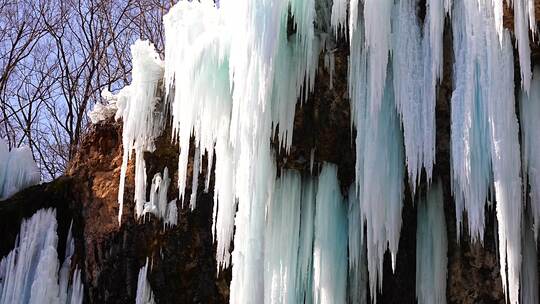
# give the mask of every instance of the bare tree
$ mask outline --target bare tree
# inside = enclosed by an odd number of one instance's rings
[[[87,111],[95,103],[100,101],[100,92],[106,88],[113,92],[130,83],[131,62],[129,46],[138,38],[150,40],[161,53],[164,48],[162,18],[174,2],[161,0],[0,0],[0,136],[6,139],[11,148],[24,144],[29,145],[45,179],[50,179],[62,174],[68,161],[74,156],[88,121]]]

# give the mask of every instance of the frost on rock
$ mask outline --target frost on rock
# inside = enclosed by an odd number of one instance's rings
[[[14,194],[23,189],[39,183],[40,181],[40,172],[34,160],[31,150],[27,147],[14,148],[10,150],[5,142],[0,138],[0,200],[9,198]]]
[[[421,199],[418,205],[417,230],[416,243],[416,293],[419,304],[446,304],[447,257],[447,235],[444,212],[444,204],[441,184],[438,182],[431,187],[425,198]]]
[[[514,86],[513,69],[513,54],[509,33],[505,31],[500,39],[497,35],[491,2],[480,2],[481,6],[469,1],[455,1],[453,14],[454,50],[457,60],[454,68],[455,86],[452,98],[452,169],[454,193],[459,230],[461,224],[463,211],[467,210],[469,232],[473,239],[483,239],[485,203],[491,190],[495,197],[498,226],[498,249],[503,289],[511,304],[519,302],[519,283],[521,264],[521,224],[522,212],[520,162],[520,149],[518,139],[518,125],[514,105]]]
[[[132,63],[133,67],[132,74],[132,83],[118,92],[115,97],[117,110],[116,119],[123,118],[123,132],[122,136],[123,146],[123,157],[118,195],[119,209],[118,221],[121,223],[123,208],[125,179],[127,171],[127,166],[133,150],[135,150],[135,200],[136,206],[135,213],[137,217],[141,217],[146,199],[146,167],[143,155],[145,151],[153,152],[155,148],[154,143],[155,138],[161,134],[165,120],[165,103],[159,99],[159,89],[163,76],[163,63],[156,52],[153,45],[147,41],[137,40],[131,47]]]
[[[140,269],[138,277],[137,289],[136,296],[136,304],[153,304],[155,303],[154,299],[154,295],[149,282],[147,278],[148,264],[148,257],[146,260],[146,264]]]
[[[520,111],[522,143],[522,160],[524,183],[524,188],[530,187],[530,211],[532,215],[532,220],[534,231],[535,239],[538,239],[540,223],[540,153],[537,152],[540,145],[540,126],[538,123],[538,117],[540,117],[540,67],[535,66],[530,90],[528,95],[522,91],[520,95]]]
[[[71,268],[71,259],[74,250],[72,234],[70,229],[66,243],[66,251],[63,265],[59,268],[59,259],[56,248],[58,243],[56,213],[54,209],[40,209],[31,218],[23,221],[20,230],[14,249],[0,261],[0,303],[4,304],[13,303],[24,303],[81,304],[83,299],[83,288],[80,278],[80,272],[77,268],[72,275],[71,286],[69,282],[69,272]]]

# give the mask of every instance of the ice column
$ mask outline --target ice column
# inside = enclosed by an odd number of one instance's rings
[[[147,278],[148,264],[148,257],[144,266],[140,269],[138,277],[137,289],[136,296],[136,304],[151,304],[155,303],[154,299],[154,295],[149,282]]]
[[[299,299],[297,299],[296,274],[298,267],[298,261],[299,257],[298,253],[300,236],[301,186],[302,184],[300,175],[297,171],[285,170],[276,182],[272,200],[267,207],[265,238],[265,276],[264,280],[265,284],[265,292],[264,303],[300,303]]]
[[[419,304],[446,304],[447,255],[447,235],[444,212],[444,204],[442,190],[440,181],[432,186],[424,199],[420,200],[418,207],[416,246],[416,294]]]
[[[319,177],[316,200],[315,223],[315,235],[313,251],[313,285],[314,303],[320,304],[335,303],[346,303],[347,277],[347,242],[348,238],[347,227],[347,214],[346,205],[341,194],[337,178],[337,166],[326,163],[323,167]]]
[[[520,111],[522,143],[522,160],[524,183],[524,189],[530,188],[530,211],[532,215],[532,220],[534,231],[535,239],[538,239],[538,235],[540,224],[540,153],[538,153],[538,147],[540,147],[540,125],[537,118],[540,117],[540,67],[535,66],[530,89],[528,96],[524,91],[520,95]]]

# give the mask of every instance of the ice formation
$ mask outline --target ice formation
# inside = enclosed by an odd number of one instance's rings
[[[435,108],[443,67],[443,29],[447,15],[452,21],[454,59],[451,110],[451,162],[452,190],[456,205],[457,229],[461,232],[466,217],[468,232],[474,241],[483,241],[485,202],[496,201],[500,265],[504,290],[511,303],[518,303],[521,262],[521,229],[522,207],[518,126],[514,108],[513,56],[509,33],[502,26],[503,0],[425,0],[426,14],[422,24],[417,12],[420,0],[288,0],[218,1],[179,1],[164,18],[166,41],[164,63],[148,42],[137,41],[133,47],[133,83],[113,96],[103,94],[124,121],[124,153],[118,202],[122,205],[125,174],[131,154],[135,149],[135,214],[155,213],[167,223],[177,222],[176,201],[167,203],[168,171],[153,177],[148,202],[146,196],[146,171],[143,154],[154,150],[154,139],[160,135],[169,109],[173,128],[172,140],[179,145],[178,182],[180,204],[195,208],[199,181],[205,180],[204,190],[209,191],[211,174],[215,173],[213,225],[218,270],[233,263],[230,303],[279,303],[344,301],[365,302],[364,288],[347,293],[347,284],[361,286],[368,281],[373,300],[382,284],[383,256],[388,249],[395,269],[400,234],[405,172],[413,195],[424,173],[429,187],[435,160]],[[339,192],[333,165],[324,164],[318,179],[277,168],[269,139],[278,139],[276,148],[288,152],[291,147],[295,108],[312,91],[321,53],[329,73],[332,88],[336,38],[347,36],[350,48],[348,80],[352,127],[356,128],[356,180],[348,195],[348,206]],[[539,115],[540,85],[530,75],[529,29],[535,33],[534,4],[531,0],[512,0],[523,91],[522,101],[523,169],[530,186],[535,236],[540,216],[537,174],[535,117]],[[419,208],[418,255],[431,263],[435,271],[420,266],[417,272],[417,295],[420,302],[444,302],[444,293],[428,293],[429,286],[444,291],[445,277],[444,221],[440,187],[435,185]],[[92,114],[96,121],[105,116],[106,109],[98,106]],[[310,172],[317,174],[313,169],[314,149],[310,156]],[[185,197],[185,188],[191,182],[191,197]],[[163,81],[165,99],[157,98]]]
[[[157,172],[153,177],[150,192],[150,200],[142,205],[136,204],[136,214],[144,215],[150,213],[163,220],[165,226],[174,226],[177,222],[177,212],[176,199],[169,202],[167,198],[168,189],[171,181],[169,177],[168,168],[164,167],[163,175]]]
[[[362,217],[362,213],[360,209],[360,203],[357,198],[355,186],[353,184],[348,191],[348,249],[349,254],[348,258],[349,270],[348,276],[350,289],[349,290],[349,303],[355,303],[364,304],[368,303],[367,290],[365,287],[368,283],[368,276],[366,264],[366,247],[364,233],[364,227]]]
[[[138,40],[131,46],[132,64],[132,83],[118,92],[114,98],[117,109],[116,118],[123,118],[123,132],[122,136],[123,146],[123,158],[121,170],[120,184],[118,193],[119,209],[118,221],[121,222],[123,209],[125,178],[127,171],[128,162],[131,157],[133,149],[135,151],[135,198],[136,208],[135,212],[137,217],[141,216],[146,200],[146,185],[147,181],[144,151],[155,151],[154,141],[157,136],[161,134],[165,120],[165,103],[159,98],[159,90],[163,77],[163,63],[156,52],[153,45],[147,41]]]
[[[538,272],[537,243],[532,225],[531,216],[525,215],[523,228],[522,229],[522,252],[523,258],[521,272],[521,283],[520,295],[521,303],[539,304],[539,294],[538,285],[539,287]]]
[[[149,282],[147,278],[148,264],[148,257],[145,264],[140,270],[138,277],[137,289],[136,296],[136,304],[153,304],[155,303],[154,299],[154,295]]]
[[[540,223],[540,153],[537,153],[537,150],[540,145],[540,130],[537,125],[538,117],[540,117],[540,67],[536,66],[533,73],[529,94],[522,92],[520,98],[520,117],[522,141],[522,160],[524,183],[524,188],[530,187],[530,211],[532,215],[532,222],[534,229],[535,240],[538,238]]]
[[[441,184],[438,182],[431,187],[426,196],[418,203],[418,210],[416,240],[416,294],[419,304],[446,304],[447,256],[447,236],[444,212],[444,204]]]
[[[13,303],[24,303],[81,304],[83,299],[83,287],[81,281],[81,272],[76,268],[71,278],[71,284],[69,284],[69,274],[71,267],[71,258],[74,252],[74,245],[70,227],[70,229],[66,243],[66,250],[64,262],[60,268],[57,250],[58,237],[57,232],[56,210],[50,209],[40,209],[32,217],[23,221],[20,230],[14,249],[0,261],[0,303],[4,304]]]
[[[300,221],[302,185],[300,174],[296,171],[283,171],[281,176],[276,182],[272,200],[268,206],[265,235],[265,273],[264,277],[265,287],[264,303],[299,303],[296,285],[297,281],[296,274],[298,267],[298,261],[299,257],[298,252],[300,237]]]
[[[362,19],[358,19],[358,24],[351,40],[351,53],[358,54],[350,57],[349,70],[349,84],[352,118],[357,130],[356,143],[356,189],[360,204],[360,208],[362,215],[362,222],[366,222],[366,238],[368,267],[371,296],[376,297],[377,286],[382,287],[382,268],[384,252],[389,248],[392,258],[392,262],[394,269],[401,226],[401,214],[403,195],[404,161],[403,140],[395,104],[391,65],[389,65],[385,84],[384,94],[379,106],[375,107],[376,111],[372,112],[372,103],[377,102],[374,98],[368,98],[372,86],[366,85],[370,76],[368,72],[367,60],[368,50],[364,48],[364,38],[362,32]]]
[[[233,276],[231,287],[231,302],[253,302],[263,297],[263,262],[265,207],[272,198],[276,173],[273,153],[270,147],[270,137],[278,135],[281,148],[288,150],[292,142],[292,129],[296,99],[304,99],[313,86],[320,48],[313,24],[315,17],[315,1],[258,1],[250,2],[236,1],[220,1],[218,10],[212,1],[191,2],[183,1],[174,6],[164,18],[166,43],[165,85],[171,103],[174,139],[178,141],[180,148],[178,176],[180,199],[184,201],[190,146],[191,141],[195,149],[192,188],[196,188],[203,154],[208,155],[207,166],[210,173],[215,153],[215,197],[213,230],[217,245],[217,258],[219,267],[227,267],[232,259],[229,250],[235,225],[234,250],[232,254]],[[296,32],[288,38],[287,27],[289,8],[296,26]],[[191,206],[196,206],[193,196]]]
[[[40,181],[40,172],[34,160],[31,150],[27,147],[14,148],[10,150],[5,142],[0,137],[0,200],[8,198],[19,191],[30,186],[38,184]]]
[[[482,7],[470,1],[455,1],[453,14],[454,50],[457,59],[454,69],[455,88],[452,97],[452,168],[454,193],[459,230],[463,210],[467,210],[469,231],[473,239],[483,239],[484,221],[484,206],[491,189],[497,202],[499,256],[503,288],[511,303],[517,303],[519,299],[519,281],[521,265],[521,226],[522,210],[520,164],[520,150],[518,138],[518,127],[514,102],[514,85],[513,70],[513,54],[509,34],[505,29],[500,40],[497,35],[491,2],[482,2]]]
[[[314,303],[326,304],[327,303],[346,303],[347,277],[347,242],[348,238],[347,227],[347,208],[341,194],[337,178],[337,166],[328,164],[324,164],[319,177],[316,200],[315,223],[315,235],[313,249],[313,281]]]

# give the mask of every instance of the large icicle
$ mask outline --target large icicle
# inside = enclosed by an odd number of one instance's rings
[[[335,303],[346,303],[347,277],[347,218],[346,205],[341,194],[337,178],[337,166],[329,164],[324,164],[319,177],[316,201],[315,224],[315,235],[313,253],[313,283],[314,303],[320,304]]]
[[[356,55],[350,57],[349,70],[349,91],[351,102],[352,120],[357,129],[356,146],[356,186],[362,214],[362,221],[366,222],[368,268],[371,296],[375,299],[377,292],[377,286],[382,287],[382,274],[383,258],[385,251],[389,248],[394,268],[401,226],[401,214],[403,194],[404,162],[403,140],[398,116],[395,109],[392,69],[387,73],[382,99],[377,111],[371,112],[372,104],[378,101],[372,98],[368,98],[371,87],[366,84],[369,75],[367,65],[367,51],[364,47],[363,27],[362,20],[358,19],[356,30],[351,38],[351,53]]]
[[[451,157],[453,194],[456,204],[456,214],[458,235],[461,230],[463,212],[467,211],[467,216],[469,233],[473,240],[483,240],[484,228],[484,208],[492,178],[491,167],[491,156],[486,104],[485,99],[487,87],[483,86],[481,69],[487,65],[486,56],[480,56],[481,51],[485,50],[486,38],[485,32],[491,28],[486,25],[486,17],[481,14],[484,9],[476,8],[476,3],[461,0],[454,2],[453,19],[453,47],[456,60],[454,67],[454,88],[451,101]]]
[[[487,56],[490,60],[487,65],[487,77],[489,118],[491,138],[491,150],[495,196],[497,204],[496,208],[498,225],[499,247],[499,256],[504,290],[509,297],[511,303],[519,303],[519,282],[521,266],[521,231],[522,209],[521,190],[522,182],[520,172],[520,153],[518,123],[515,112],[514,85],[513,73],[507,71],[514,71],[513,60],[513,53],[509,33],[505,32],[502,42],[502,49],[497,47],[495,33],[491,34],[486,49],[490,51]]]
[[[71,256],[73,252],[73,240],[71,236],[71,228],[66,243],[66,254],[63,265],[60,269],[57,251],[58,238],[57,233],[56,211],[52,209],[40,209],[32,217],[23,221],[20,230],[14,249],[0,261],[0,304],[22,303],[81,304],[83,297],[83,290],[80,278],[80,271],[76,269],[73,274],[72,285],[68,287],[68,277],[71,266]]]
[[[407,0],[397,3],[394,11],[393,26],[394,30],[392,66],[393,70],[393,84],[395,92],[395,103],[403,124],[404,141],[407,166],[410,184],[413,192],[419,182],[422,167],[426,168],[428,182],[431,178],[431,173],[434,160],[435,126],[434,118],[435,114],[435,92],[437,75],[431,75],[437,71],[431,71],[431,50],[429,42],[429,17],[427,20],[424,40],[422,40],[420,24],[416,15],[416,11],[419,4],[417,0]]]
[[[514,8],[514,33],[516,38],[516,42],[518,50],[520,70],[521,80],[521,85],[524,91],[528,93],[529,91],[532,74],[531,69],[531,55],[529,35],[529,28],[534,34],[536,31],[536,24],[534,21],[534,1],[528,0],[512,0]],[[499,37],[502,45],[503,37]],[[504,34],[502,30],[499,34]],[[500,0],[501,3],[504,0]]]
[[[513,53],[508,31],[504,31],[502,37],[497,36],[491,1],[476,3],[464,0],[454,2],[454,50],[457,60],[454,72],[456,83],[452,98],[452,170],[458,222],[458,229],[462,211],[467,210],[470,233],[474,239],[482,239],[484,223],[484,206],[490,186],[494,189],[498,227],[498,248],[503,288],[511,304],[519,302],[519,283],[521,264],[521,221],[522,213],[520,163],[520,151],[518,139],[518,126],[514,106],[514,85],[513,72]]]
[[[296,276],[297,300],[301,303],[313,303],[313,296],[312,287],[313,281],[312,277],[313,273],[313,251],[315,210],[316,206],[317,180],[310,176],[304,178],[302,185],[301,207],[300,234],[298,253],[298,266]]]
[[[155,303],[154,299],[154,295],[150,285],[147,278],[148,264],[148,257],[144,266],[140,269],[138,277],[137,289],[136,296],[136,304],[153,304]]]
[[[532,215],[532,222],[534,231],[535,239],[538,239],[540,223],[540,153],[537,152],[540,145],[540,126],[538,123],[540,115],[540,66],[535,66],[529,94],[521,92],[520,97],[520,111],[522,143],[522,151],[524,186],[525,191],[530,186],[530,211]]]
[[[261,148],[256,172],[249,172],[249,168],[241,168],[243,174],[253,174],[253,182],[242,180],[241,176],[237,176],[237,186],[247,187],[237,192],[238,198],[238,210],[235,220],[236,232],[234,238],[234,250],[232,254],[232,279],[230,287],[230,303],[258,303],[264,296],[264,242],[265,208],[272,198],[272,193],[276,176],[276,169],[274,161],[274,156],[269,150],[269,144]]]
[[[286,170],[276,182],[272,200],[267,207],[264,255],[265,259],[265,290],[264,303],[288,303],[292,304],[301,302],[297,299],[296,275],[298,264],[298,255],[300,230],[301,184],[301,178],[298,172]]]
[[[418,207],[416,247],[416,294],[419,304],[446,304],[447,257],[447,236],[444,212],[444,206],[442,190],[440,182],[437,182],[429,191],[426,197],[419,202]]]
[[[156,52],[153,45],[147,41],[137,40],[131,47],[132,63],[133,67],[132,74],[132,83],[118,92],[113,98],[118,108],[116,118],[123,118],[123,158],[121,170],[120,183],[118,191],[119,211],[118,220],[120,224],[123,208],[125,179],[127,171],[127,166],[133,150],[135,150],[136,157],[135,162],[135,198],[136,208],[135,213],[137,217],[141,216],[146,202],[146,171],[144,157],[144,151],[155,151],[154,139],[161,134],[165,119],[164,103],[161,103],[161,110],[158,94],[159,85],[163,77],[163,63]]]
[[[381,105],[386,84],[387,72],[387,66],[389,58],[389,54],[391,47],[391,17],[394,0],[364,0],[364,5],[365,39],[365,43],[367,48],[368,58],[367,64],[368,66],[368,82],[367,80],[369,98],[371,102],[367,110],[375,115],[378,112]]]

